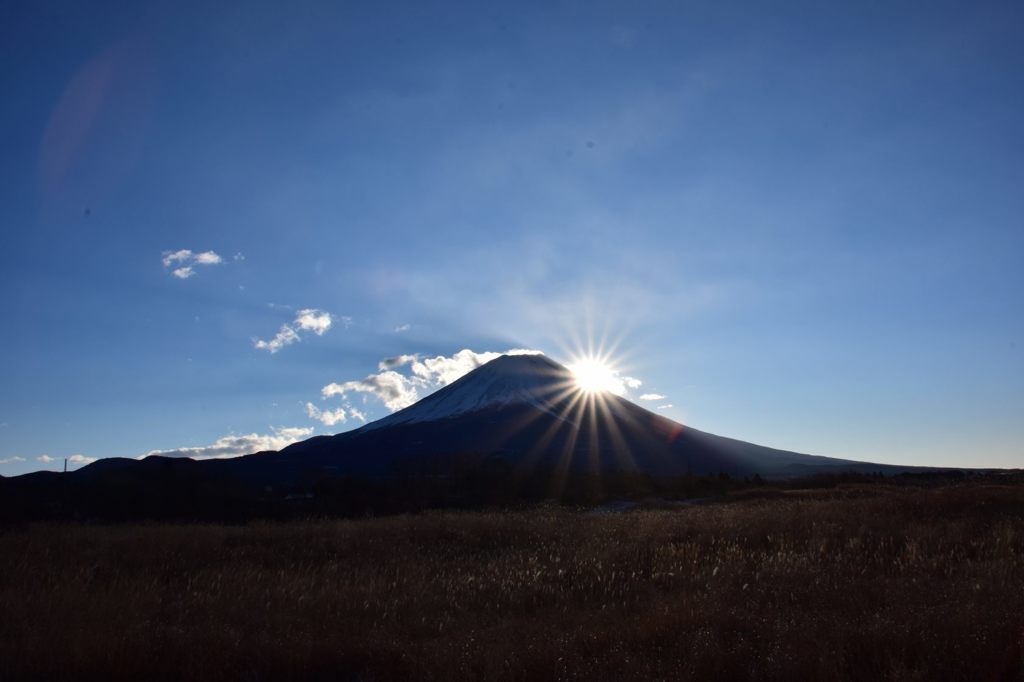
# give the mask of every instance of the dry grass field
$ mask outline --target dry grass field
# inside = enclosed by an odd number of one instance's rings
[[[371,519],[239,525],[36,525],[5,529],[0,536],[0,679],[361,679],[496,680],[747,679],[1024,679],[1024,487],[968,485],[926,489],[876,485],[789,493],[774,491],[728,502],[672,509],[598,514],[554,508],[504,512],[439,512]]]

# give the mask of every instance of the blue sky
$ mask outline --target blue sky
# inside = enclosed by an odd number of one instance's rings
[[[214,454],[347,429],[389,413],[381,398],[429,392],[475,353],[538,348],[563,361],[588,337],[610,349],[622,374],[643,382],[628,393],[666,396],[643,404],[704,430],[786,449],[873,461],[960,466],[1024,466],[1024,86],[1024,14],[1015,3],[347,3],[246,3],[212,9],[208,3],[13,3],[0,26],[0,196],[4,209],[0,247],[0,301],[6,321],[0,340],[0,475],[54,467],[65,457],[137,456],[157,449]],[[299,340],[271,351],[265,346],[285,325]],[[382,358],[416,354],[417,360],[381,369]],[[323,398],[328,384],[350,387]],[[221,263],[194,262],[211,251]]]

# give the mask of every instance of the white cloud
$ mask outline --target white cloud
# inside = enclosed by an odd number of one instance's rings
[[[361,380],[348,381],[341,384],[333,383],[323,387],[321,394],[324,399],[334,396],[345,397],[349,392],[365,393],[375,395],[390,411],[396,411],[412,404],[418,399],[416,378],[406,376],[391,370],[385,370]]]
[[[393,412],[413,404],[423,395],[453,382],[479,366],[502,355],[541,354],[539,350],[511,349],[502,353],[491,351],[479,353],[466,348],[452,355],[420,359],[418,354],[408,354],[382,359],[378,365],[379,371],[363,379],[329,384],[323,387],[321,394],[322,400],[337,396],[345,400],[349,393],[360,393],[374,396]],[[345,403],[349,415],[365,421],[364,415]],[[409,367],[407,375],[394,370],[405,366]]]
[[[478,353],[468,349],[463,349],[450,357],[440,356],[413,362],[411,368],[414,375],[432,384],[439,386],[448,385],[474,369],[502,355],[542,354],[540,351],[521,349],[511,349],[502,353],[496,352],[488,352]]]
[[[25,458],[17,456],[12,456],[4,459],[0,459],[0,465],[10,464],[14,463],[25,462],[26,460]]]
[[[191,259],[193,255],[191,250],[185,249],[173,252],[169,251],[164,252],[162,261],[164,266],[168,267],[177,262],[185,262]]]
[[[295,319],[295,325],[300,329],[306,331],[311,331],[320,337],[331,328],[332,319],[329,313],[315,309],[304,309],[299,311]]]
[[[82,465],[91,463],[96,461],[98,458],[89,457],[79,454],[74,454],[67,458],[68,462],[75,465]],[[34,458],[39,462],[46,464],[50,464],[59,461],[61,458],[54,457],[44,454]],[[16,458],[21,461],[25,461],[24,459]]]
[[[408,331],[411,329],[411,325],[407,323],[395,327],[394,331],[397,333],[400,333]]]
[[[344,423],[348,420],[345,409],[340,407],[334,410],[322,410],[310,402],[306,402],[305,407],[308,416],[312,419],[317,420],[327,426],[331,426],[337,423]]]
[[[663,400],[666,396],[655,393],[646,393],[639,396],[639,400],[650,401],[659,400]]]
[[[642,381],[632,377],[626,376],[622,378],[623,383],[629,388],[633,389],[638,388],[642,385]]]
[[[318,309],[309,308],[300,310],[291,324],[282,325],[276,335],[270,340],[252,339],[255,348],[275,353],[284,347],[301,340],[300,336],[296,330],[312,332],[318,336],[322,336],[331,328],[334,317],[329,313]],[[342,315],[341,319],[347,328],[352,318]]]
[[[441,356],[414,361],[411,365],[411,370],[415,376],[427,382],[438,384],[442,386],[448,385],[462,376],[483,364],[498,357],[501,353],[491,352],[478,353],[468,349],[464,349],[449,357]]]
[[[673,407],[673,404],[664,404],[662,405],[658,405],[656,409],[662,410],[666,409],[669,409]]]
[[[260,434],[254,433],[237,435],[233,434],[219,438],[209,445],[162,450],[152,450],[141,457],[157,455],[168,457],[189,457],[195,459],[220,459],[236,457],[257,452],[281,449],[312,434],[313,428],[295,427],[272,427],[272,434]],[[70,461],[75,461],[73,456]]]
[[[165,268],[172,268],[170,275],[180,279],[188,279],[196,274],[195,266],[200,265],[207,266],[220,264],[224,262],[221,256],[213,251],[208,251],[196,253],[188,249],[182,249],[175,251],[164,251],[162,257],[162,262]]]
[[[194,260],[196,264],[203,265],[213,265],[222,263],[223,261],[219,255],[212,251],[207,251],[195,255]]]
[[[349,406],[348,408],[349,414],[352,418],[357,419],[362,422],[366,424],[367,419],[366,415],[362,412],[356,408]]]
[[[276,428],[272,427],[272,429],[278,438],[288,440],[289,444],[312,434],[312,429],[305,427],[280,427]]]

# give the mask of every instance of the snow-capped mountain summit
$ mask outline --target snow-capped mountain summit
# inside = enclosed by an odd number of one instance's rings
[[[365,426],[362,431],[449,418],[480,410],[520,405],[528,405],[547,412],[553,411],[555,404],[572,390],[573,378],[568,369],[542,354],[504,355],[484,364],[455,381],[410,406]]]
[[[727,473],[731,475],[799,475],[807,468],[846,466],[856,463],[783,451],[705,433],[665,418],[612,393],[581,394],[570,370],[544,355],[503,355],[474,369],[456,381],[400,411],[352,431],[313,438],[284,448],[291,466],[322,466],[359,475],[386,476],[397,463],[431,462],[468,455],[501,458],[515,468],[544,468],[595,474],[624,471],[662,476]]]

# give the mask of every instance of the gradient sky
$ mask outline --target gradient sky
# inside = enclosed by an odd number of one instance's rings
[[[369,3],[99,3],[6,2],[0,27],[0,201],[0,300],[6,321],[0,342],[0,475],[57,467],[65,456],[129,456],[177,448],[275,443],[359,426],[357,417],[324,425],[323,411],[354,408],[372,420],[389,412],[373,392],[321,398],[323,386],[377,376],[381,359],[534,348],[564,362],[587,337],[609,349],[622,373],[644,382],[627,394],[666,396],[643,404],[700,429],[799,452],[884,462],[963,466],[1024,466],[1024,14],[1019,3],[727,3],[721,2]],[[220,264],[162,259],[181,249],[219,254]],[[253,340],[271,341],[284,324],[300,339],[271,353]],[[442,380],[443,362],[419,386],[419,396]]]

